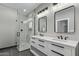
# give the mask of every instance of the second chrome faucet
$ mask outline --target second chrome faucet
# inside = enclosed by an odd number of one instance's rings
[[[57,36],[57,38],[62,40],[64,40],[62,39],[67,40],[68,36],[64,37],[61,35],[59,36]]]

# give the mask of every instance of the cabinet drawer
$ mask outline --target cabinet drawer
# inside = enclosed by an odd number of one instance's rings
[[[33,40],[37,40],[38,39],[34,37],[30,38]]]
[[[50,50],[48,50],[48,55],[51,56],[64,56],[64,55],[60,53],[53,50],[48,49]]]
[[[44,50],[45,48],[45,46],[41,44],[37,44],[37,48],[40,50]]]
[[[54,51],[64,55],[64,47],[62,45],[54,43],[49,42],[48,44],[47,44],[49,49],[51,50],[49,51],[53,51],[54,53]]]
[[[37,49],[38,49],[45,54],[48,54],[46,53],[47,51],[46,52],[47,47],[45,45],[39,44],[38,43]]]
[[[37,40],[41,43],[44,43],[45,41],[41,39],[39,39]]]
[[[45,45],[46,41],[39,39],[38,38],[38,43],[44,45]]]
[[[37,42],[36,42],[32,40],[31,43],[32,46],[37,47]]]

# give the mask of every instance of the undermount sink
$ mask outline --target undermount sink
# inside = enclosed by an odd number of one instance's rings
[[[52,39],[54,40],[64,42],[73,42],[71,40],[67,40],[61,39]]]
[[[49,37],[50,36],[45,37],[47,36],[43,36],[43,38],[50,39],[63,42],[72,42],[69,40],[60,39]]]
[[[40,38],[42,40],[53,42],[58,42],[56,43],[63,44],[68,46],[75,47],[78,43],[78,41],[76,41],[68,39],[67,40],[63,39],[62,40],[55,37],[43,36],[36,35],[38,36],[33,36],[31,37]]]
[[[75,44],[73,42],[75,41],[71,40],[67,39],[68,40],[63,39],[59,39],[54,37],[53,39],[53,37],[45,36],[39,36],[37,37],[41,38],[52,41],[53,40],[59,42],[70,44]]]
[[[61,42],[65,44],[65,43],[68,44],[75,44],[73,43],[77,41],[70,40],[66,40],[62,39],[63,40],[57,39],[52,39],[60,42]]]

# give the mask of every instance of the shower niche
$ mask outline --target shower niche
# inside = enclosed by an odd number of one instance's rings
[[[54,24],[55,22],[54,27],[54,31],[58,33],[71,33],[75,31],[74,22],[75,24],[74,18],[75,20],[75,14],[74,16],[75,12],[75,7],[74,6],[70,6],[68,7],[63,9],[55,12],[54,15]]]

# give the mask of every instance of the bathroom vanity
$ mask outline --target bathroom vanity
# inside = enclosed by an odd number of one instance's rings
[[[34,55],[41,56],[45,55],[50,56],[78,56],[79,54],[78,48],[79,49],[78,45],[78,41],[68,40],[61,40],[51,37],[45,36],[35,35],[37,36],[32,36],[31,40],[30,44],[31,42],[31,51]]]

